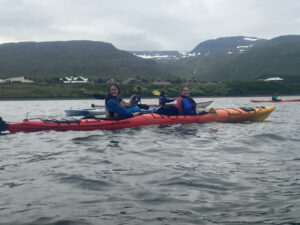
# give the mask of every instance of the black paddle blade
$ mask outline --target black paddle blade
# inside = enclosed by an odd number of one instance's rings
[[[4,131],[8,130],[8,124],[4,121],[3,120],[1,116],[0,119],[0,134],[3,130]]]
[[[136,88],[137,90],[137,92],[140,96],[141,92],[141,88],[142,90],[141,86],[137,86]]]

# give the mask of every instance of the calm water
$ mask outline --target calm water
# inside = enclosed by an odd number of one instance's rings
[[[191,224],[300,224],[300,124],[299,119],[300,103],[293,103],[277,103],[277,108],[265,122],[259,123],[226,124],[212,123],[201,125],[190,124],[159,127],[155,126],[114,131],[68,132],[43,132],[26,134],[22,133],[4,135],[0,135],[0,225],[30,224],[35,225],[47,225],[134,224],[176,224],[180,225]],[[0,101],[0,115],[4,120],[14,122],[23,120],[26,116],[30,118],[65,118],[64,109],[75,108],[89,108],[91,103],[101,104],[103,102],[92,100],[59,101]],[[212,107],[232,107],[266,105],[270,104],[251,103],[248,98],[215,98]],[[142,103],[154,103],[157,101],[148,99]],[[295,96],[286,98],[300,98]],[[206,98],[201,101],[211,100]]]

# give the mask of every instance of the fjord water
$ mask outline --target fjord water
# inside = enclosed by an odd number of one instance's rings
[[[253,224],[300,224],[300,124],[299,119],[300,103],[292,103],[276,103],[277,108],[266,121],[254,123],[217,123],[162,126],[153,126],[113,131],[65,132],[49,132],[6,134],[0,136],[0,225],[45,225],[136,224]],[[53,100],[49,101],[0,101],[0,115],[5,121],[16,122],[27,118],[52,118],[59,119],[66,118],[63,110],[71,108],[89,108],[91,103],[100,104],[104,101],[86,100]],[[213,98],[212,107],[231,107],[272,105],[268,104],[251,103],[248,97],[242,98]],[[146,99],[142,103],[156,103],[155,99]],[[197,101],[206,101],[212,98],[202,98]],[[299,97],[291,96],[285,98],[290,99]]]

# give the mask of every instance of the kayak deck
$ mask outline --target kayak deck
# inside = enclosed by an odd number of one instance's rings
[[[284,100],[282,99],[277,101],[269,100],[249,100],[254,103],[265,102],[279,103],[280,102],[300,102],[300,99],[296,99]]]
[[[105,113],[105,109],[103,108],[94,108],[92,109],[73,109],[65,110],[66,114],[69,116],[79,116],[96,115],[104,115]]]

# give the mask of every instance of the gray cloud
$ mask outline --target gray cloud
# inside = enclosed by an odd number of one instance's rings
[[[292,0],[281,1],[281,0],[187,0],[153,0],[149,1],[143,0],[49,0],[45,1],[37,0],[0,0],[0,42],[39,41],[74,40],[92,40],[110,42],[118,48],[126,50],[190,50],[203,41],[220,37],[237,35],[254,36],[265,38],[271,38],[282,35],[291,34],[300,34],[299,26],[300,22],[299,12],[300,8],[300,2]]]

